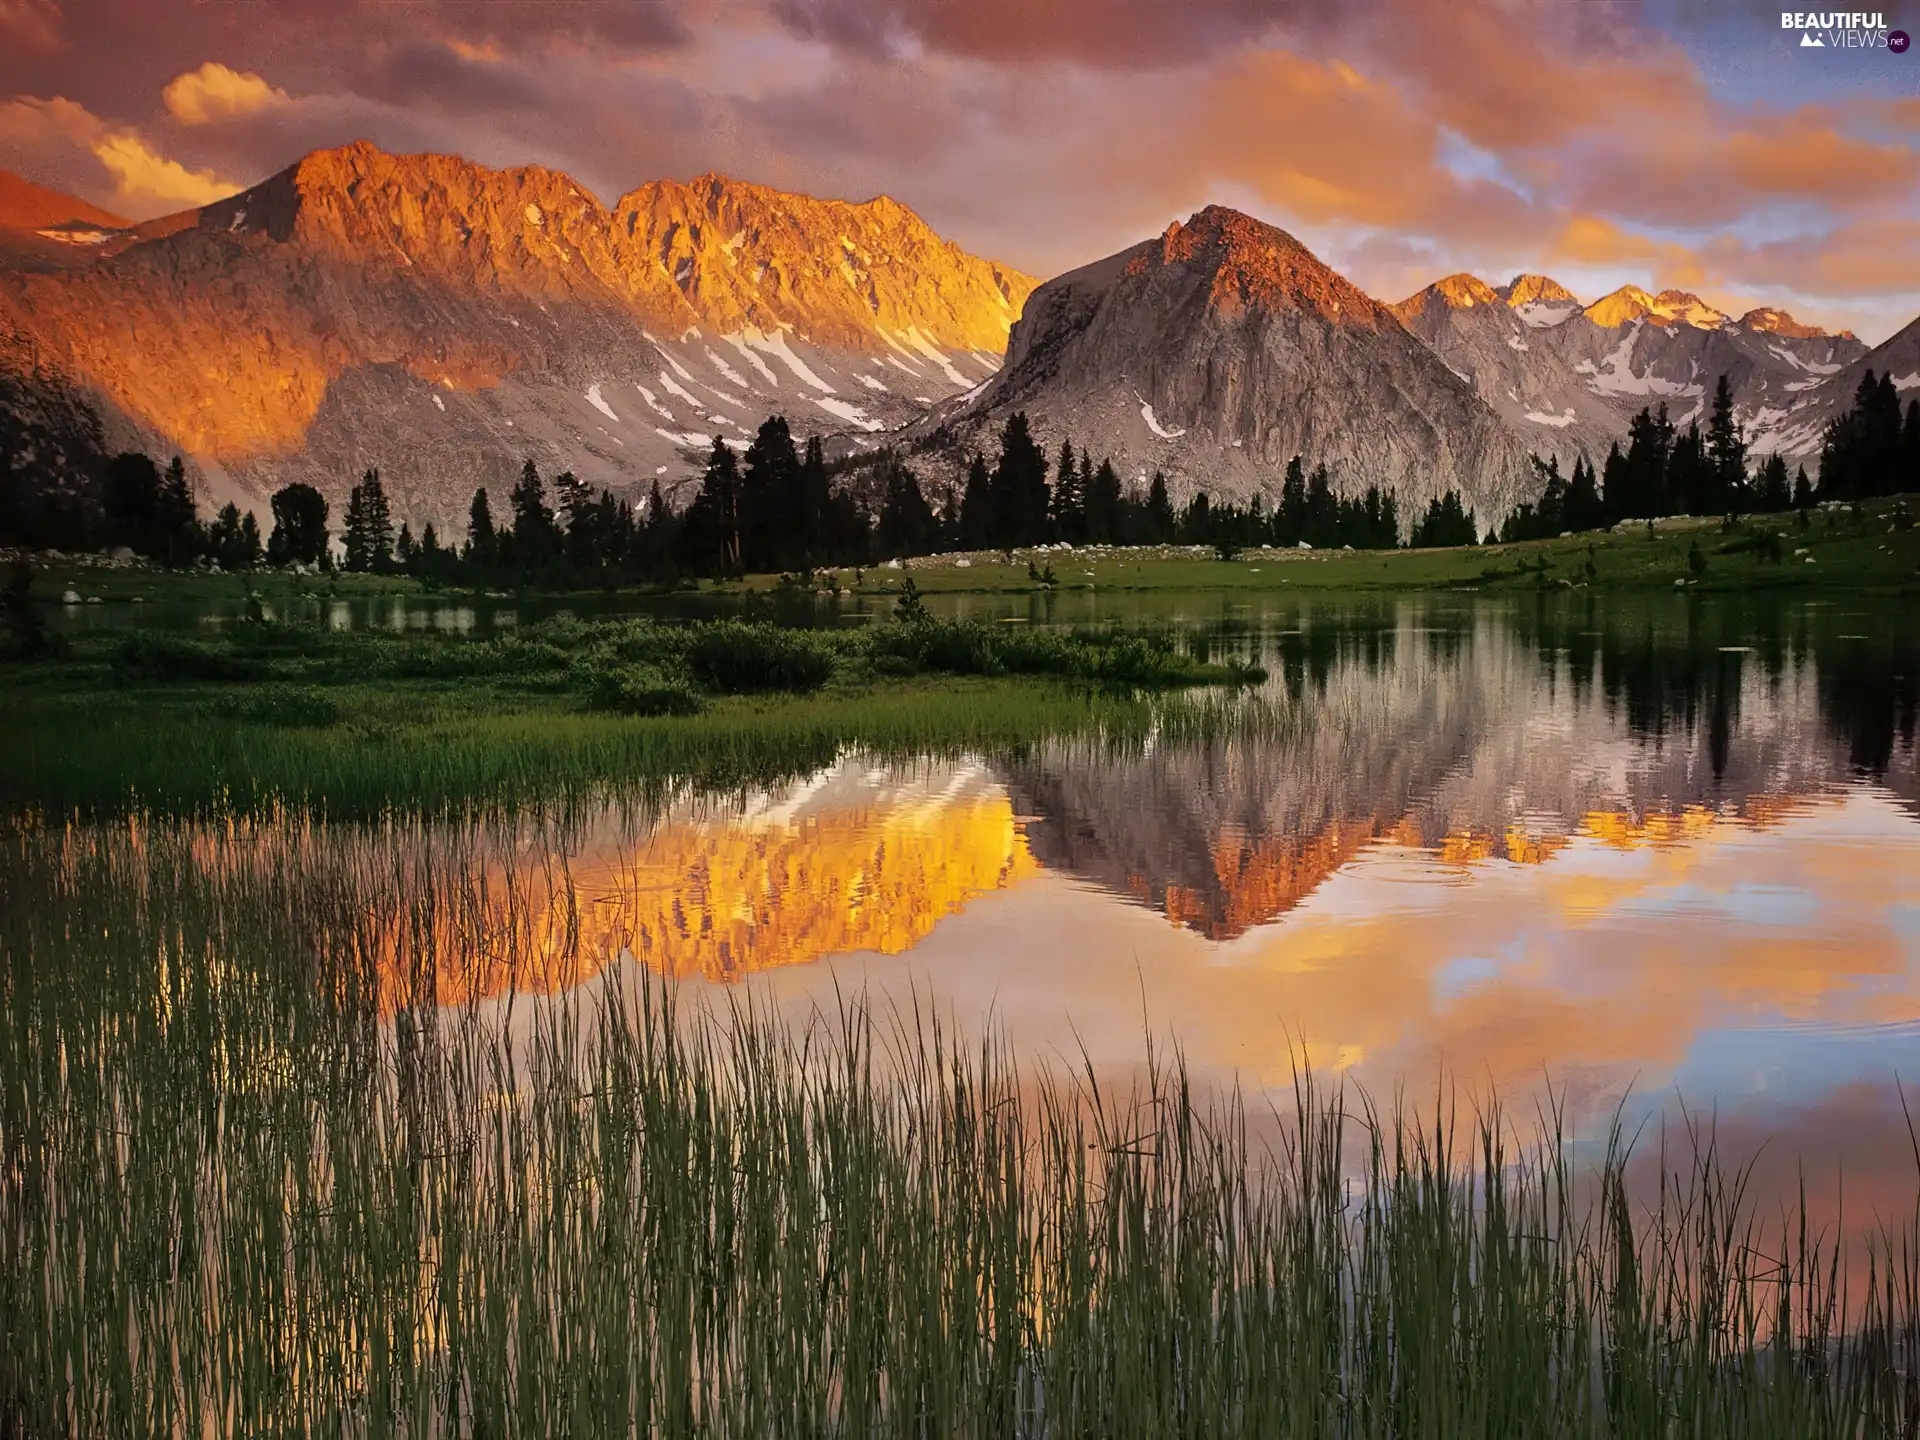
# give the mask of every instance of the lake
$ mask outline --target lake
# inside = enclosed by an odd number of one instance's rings
[[[1278,1095],[1302,1059],[1380,1095],[1431,1093],[1440,1082],[1524,1102],[1558,1092],[1587,1136],[1619,1110],[1635,1121],[1684,1107],[1714,1116],[1729,1146],[1762,1157],[1762,1177],[1786,1184],[1800,1160],[1824,1174],[1844,1160],[1857,1196],[1909,1194],[1916,1180],[1897,1082],[1920,1079],[1920,785],[1915,736],[1920,627],[1900,602],[1679,596],[1636,599],[1417,597],[1360,602],[1072,592],[1058,596],[941,596],[943,611],[1039,624],[1149,621],[1181,628],[1201,649],[1262,660],[1268,683],[1220,705],[1216,724],[1118,744],[1096,735],[1064,738],[1015,754],[880,759],[854,754],[789,785],[570,815],[565,823],[421,827],[413,843],[474,856],[541,850],[544,912],[564,913],[604,961],[622,955],[696,987],[745,988],[801,1010],[853,991],[930,999],[969,1026],[993,1020],[1022,1048],[1125,1069],[1151,1039],[1178,1044],[1197,1074]],[[471,609],[392,600],[341,623],[476,624]],[[361,832],[318,828],[309,844],[356,853]],[[860,624],[872,605],[814,613]]]
[[[1111,1401],[1187,1414],[1189,1390],[1127,1399],[1141,1360],[1196,1387],[1288,1409],[1315,1399],[1331,1354],[1361,1377],[1335,1407],[1370,1413],[1431,1352],[1436,1386],[1513,1397],[1538,1389],[1545,1433],[1638,1433],[1622,1343],[1693,1363],[1647,1362],[1647,1414],[1694,1379],[1769,1413],[1728,1433],[1826,1434],[1804,1402],[1857,1411],[1856,1391],[1754,1377],[1785,1310],[1889,1416],[1905,1401],[1855,1356],[1909,1344],[1911,1297],[1863,1309],[1877,1252],[1858,1242],[1910,1223],[1920,1191],[1920,622],[1896,601],[1540,595],[1296,601],[1283,596],[947,597],[977,616],[1028,625],[1117,619],[1179,630],[1199,650],[1260,661],[1265,682],[1239,691],[1167,698],[1111,731],[1080,725],[1007,751],[884,755],[844,751],[780,783],[717,789],[668,780],[526,807],[333,821],[267,812],[175,819],[17,817],[0,877],[11,1023],[0,1037],[0,1274],[24,1297],[32,1382],[82,1432],[143,1415],[146,1429],[264,1434],[297,1416],[408,1416],[421,1434],[455,1415],[551,1434],[615,1416],[621,1432],[836,1433],[823,1416],[897,1404],[982,1417],[1064,1413],[1077,1434],[1071,1376],[1119,1376]],[[1453,1133],[1442,1167],[1481,1167],[1455,1196],[1418,1179],[1421,1151],[1387,1161],[1313,1110],[1406,1113]],[[703,1048],[656,1019],[664,979],[683,1014],[788,1021],[793,1039]],[[1196,1097],[1239,1096],[1245,1132],[1172,1086],[1169,1056]],[[1484,1154],[1473,1119],[1501,1107],[1513,1148]],[[1596,1230],[1553,1177],[1613,1207]],[[1516,1210],[1474,1208],[1511,1176]],[[1633,1158],[1606,1163],[1615,1125]]]

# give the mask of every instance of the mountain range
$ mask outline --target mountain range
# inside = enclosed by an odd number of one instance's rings
[[[1685,291],[1624,288],[1587,305],[1549,277],[1524,274],[1501,286],[1455,274],[1392,306],[1370,298],[1283,231],[1219,206],[1048,283],[964,252],[895,200],[823,201],[716,176],[645,184],[608,206],[562,173],[533,166],[494,171],[451,156],[393,154],[362,143],[322,150],[228,200],[140,224],[0,173],[0,403],[14,468],[92,443],[188,457],[209,496],[259,504],[279,484],[305,479],[338,500],[363,469],[380,467],[400,517],[456,523],[477,484],[504,491],[526,458],[627,494],[686,486],[715,435],[742,444],[775,411],[842,453],[904,445],[933,480],[956,472],[1014,410],[1027,411],[1043,443],[1067,436],[1110,456],[1131,483],[1162,471],[1175,493],[1274,494],[1290,457],[1327,464],[1343,488],[1376,483],[1399,491],[1403,517],[1444,489],[1459,489],[1487,523],[1537,486],[1528,455],[1599,458],[1643,405],[1665,403],[1680,424],[1701,419],[1724,373],[1755,451],[1815,462],[1825,422],[1848,405],[1865,368],[1920,388],[1920,320],[1875,349],[1762,308],[1733,319]]]
[[[508,485],[526,458],[623,491],[682,477],[716,434],[744,443],[768,412],[785,411],[799,427],[857,436],[882,433],[990,377],[1034,280],[959,250],[894,201],[824,202],[716,177],[644,185],[608,207],[563,174],[535,167],[496,172],[446,156],[396,156],[362,144],[318,153],[228,200],[134,229],[28,232],[34,240],[80,252],[77,260],[0,270],[0,332],[95,405],[111,443],[187,454],[218,493],[254,498],[295,479],[338,495],[368,466],[382,468],[401,514],[442,519],[462,514],[476,484]]]

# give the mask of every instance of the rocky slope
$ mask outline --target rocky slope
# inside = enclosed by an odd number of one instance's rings
[[[1011,336],[1005,369],[973,395],[948,404],[921,426],[921,444],[952,461],[989,447],[1006,414],[1023,409],[1049,447],[1065,434],[1112,456],[1124,479],[1138,485],[1162,470],[1177,497],[1201,488],[1217,495],[1276,494],[1290,457],[1328,465],[1344,489],[1377,483],[1398,491],[1404,515],[1446,489],[1460,490],[1485,522],[1504,514],[1528,486],[1527,452],[1461,376],[1448,369],[1387,310],[1318,260],[1291,235],[1229,209],[1211,206],[1161,236],[1048,282],[1035,291]]]
[[[1733,320],[1686,291],[1666,290],[1654,295],[1631,285],[1584,307],[1563,287],[1543,276],[1522,276],[1497,291],[1471,276],[1452,276],[1391,307],[1397,316],[1475,389],[1529,448],[1570,465],[1578,455],[1600,458],[1640,408],[1665,402],[1677,423],[1705,422],[1718,376],[1728,375],[1737,413],[1758,453],[1782,452],[1792,462],[1810,461],[1818,455],[1821,430],[1831,410],[1829,380],[1862,360],[1868,349],[1850,333],[1830,334],[1774,309],[1757,309]]]
[[[868,436],[992,376],[1010,324],[1035,284],[1028,276],[963,253],[894,201],[826,202],[714,177],[647,185],[607,207],[563,174],[535,167],[494,172],[450,156],[392,156],[364,143],[314,154],[250,190],[192,213],[143,226],[123,249],[62,273],[0,272],[0,327],[38,346],[92,393],[110,424],[191,456],[214,492],[258,498],[295,478],[339,496],[365,466],[380,466],[406,518],[458,519],[476,483],[507,484],[526,458],[623,490],[681,480],[715,433],[744,441],[770,411],[786,412],[799,428]]]

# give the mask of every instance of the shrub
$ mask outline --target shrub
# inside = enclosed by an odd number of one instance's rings
[[[832,675],[836,658],[834,646],[816,632],[788,629],[762,622],[719,621],[695,628],[685,648],[685,665],[694,679],[709,690],[725,694],[745,694],[775,691],[806,692],[821,688]]]
[[[703,709],[703,700],[683,679],[669,675],[652,666],[636,664],[602,663],[581,668],[588,708],[638,716],[692,715]]]
[[[996,675],[1006,670],[999,653],[1003,636],[981,622],[962,620],[938,621],[922,620],[883,626],[868,633],[869,655],[883,674],[930,670],[956,674]]]
[[[263,678],[268,673],[266,664],[259,659],[234,655],[230,649],[190,637],[162,631],[139,630],[127,636],[116,649],[111,663],[116,680],[129,681],[171,682],[193,680],[231,681]]]

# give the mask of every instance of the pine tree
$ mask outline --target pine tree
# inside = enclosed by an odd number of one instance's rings
[[[238,552],[244,568],[256,568],[262,561],[264,554],[258,522],[253,511],[249,510],[242,516],[239,534]]]
[[[715,437],[701,488],[679,524],[679,550],[685,568],[697,574],[724,575],[738,573],[741,557],[739,522],[739,471],[735,455],[723,438]]]
[[[895,461],[888,465],[882,507],[879,515],[877,540],[882,553],[892,557],[905,557],[932,553],[938,538],[938,526],[916,477],[906,466]]]
[[[1063,439],[1055,469],[1056,479],[1050,498],[1050,520],[1053,537],[1072,544],[1086,540],[1088,527],[1086,506],[1087,494],[1071,442]]]
[[[1622,518],[1646,519],[1669,513],[1687,502],[1671,495],[1667,474],[1676,436],[1664,401],[1656,412],[1643,408],[1629,423],[1629,445],[1618,477],[1619,499],[1614,496],[1616,480],[1611,463],[1607,479],[1609,509]]]
[[[1904,492],[1920,491],[1920,398],[1909,402],[1904,422],[1902,452],[1902,472],[1895,489]]]
[[[391,563],[393,534],[388,501],[377,469],[369,469],[350,493],[343,537],[346,569],[354,571],[385,569]]]
[[[1282,483],[1280,500],[1273,524],[1275,543],[1291,547],[1305,536],[1307,504],[1307,484],[1302,456],[1296,455],[1288,461]]]
[[[810,436],[800,465],[799,488],[801,516],[799,533],[803,563],[811,566],[834,563],[837,557],[832,522],[832,493],[821,440],[818,436]]]
[[[1578,532],[1597,528],[1604,523],[1604,512],[1594,467],[1583,455],[1576,463],[1569,485],[1566,504],[1566,528]]]
[[[1415,527],[1410,543],[1413,548],[1439,548],[1474,545],[1478,541],[1473,519],[1465,512],[1459,493],[1450,490],[1432,500],[1425,515]]]
[[[991,544],[993,536],[992,507],[993,502],[991,476],[983,456],[976,454],[970,464],[960,505],[960,545],[966,549],[981,549]]]
[[[1122,540],[1124,501],[1120,479],[1110,461],[1103,459],[1087,485],[1085,495],[1085,538],[1091,542],[1103,544],[1115,543]]]
[[[165,546],[157,521],[162,483],[160,472],[149,457],[137,452],[124,452],[111,458],[103,476],[102,499],[107,537],[148,558],[164,558]]]
[[[1610,446],[1602,477],[1602,510],[1604,522],[1609,523],[1630,516],[1629,508],[1631,484],[1627,462],[1616,440]]]
[[[533,460],[524,461],[521,477],[510,493],[513,518],[511,537],[511,554],[514,564],[524,572],[540,570],[559,556],[561,538],[554,512],[547,503],[544,483]]]
[[[1144,510],[1145,538],[1149,544],[1163,544],[1171,542],[1175,537],[1176,524],[1175,515],[1164,474],[1157,470],[1152,477]]]
[[[1812,508],[1815,502],[1813,487],[1803,464],[1797,468],[1792,494],[1792,503],[1794,508],[1804,513]]]
[[[1040,543],[1046,539],[1049,498],[1046,457],[1032,437],[1027,414],[1017,411],[1009,417],[1002,432],[1000,454],[990,485],[992,543],[1008,547]]]
[[[804,545],[804,528],[797,510],[801,495],[800,459],[786,418],[776,415],[763,422],[747,450],[738,493],[739,568],[751,573],[770,573],[796,568]]]
[[[1890,373],[1878,376],[1869,368],[1858,385],[1851,410],[1830,422],[1823,438],[1820,490],[1823,499],[1856,499],[1891,493],[1902,483],[1903,436],[1898,394]]]
[[[1329,472],[1325,463],[1315,466],[1307,481],[1302,531],[1303,538],[1314,547],[1326,547],[1339,544],[1338,508],[1332,490]]]
[[[470,505],[466,547],[464,557],[467,563],[485,568],[493,566],[498,556],[497,537],[491,513],[488,491],[483,487],[476,489]]]
[[[250,510],[243,516],[236,505],[230,502],[221,509],[207,529],[206,547],[212,558],[225,571],[236,572],[251,569],[259,563],[262,555],[257,521]]]
[[[205,538],[197,519],[195,501],[181,457],[174,456],[159,488],[155,516],[157,535],[165,560],[171,565],[183,565],[195,558],[203,548]]]
[[[634,563],[642,576],[653,581],[669,581],[675,573],[676,521],[656,479],[652,483],[634,542]]]
[[[1560,473],[1557,456],[1550,455],[1545,463],[1534,457],[1533,462],[1537,474],[1542,481],[1542,492],[1535,508],[1535,536],[1521,538],[1546,538],[1558,535],[1566,527],[1568,491],[1567,483]]]
[[[1747,442],[1734,414],[1729,378],[1724,372],[1718,379],[1707,434],[1707,454],[1713,473],[1716,504],[1709,510],[1702,510],[1695,513],[1735,513],[1744,507],[1746,501],[1747,475],[1746,470]]]
[[[1669,510],[1695,514],[1714,514],[1726,510],[1722,478],[1713,463],[1696,423],[1673,442],[1668,458],[1663,492],[1667,498],[1660,508],[1662,513]]]
[[[1783,458],[1777,451],[1768,455],[1761,468],[1756,507],[1763,512],[1776,513],[1789,509],[1793,503],[1792,489]]]
[[[402,521],[394,546],[393,558],[398,567],[405,571],[411,569],[416,558],[417,550],[416,542],[408,522]]]
[[[278,490],[269,498],[274,527],[268,542],[267,557],[270,564],[331,565],[328,528],[329,505],[317,489],[308,484],[296,482]]]

